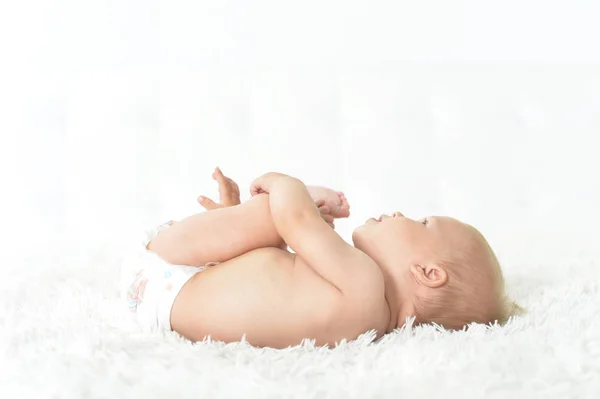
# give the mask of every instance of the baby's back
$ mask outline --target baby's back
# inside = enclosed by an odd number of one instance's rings
[[[258,346],[283,347],[298,344],[305,338],[315,339],[318,345],[328,344],[332,345],[344,338],[351,339],[370,329],[382,331],[385,317],[377,312],[367,312],[370,317],[353,317],[354,312],[362,313],[355,304],[319,275],[297,255],[275,248],[264,248],[251,251],[243,255],[209,268],[193,277],[181,290],[173,305],[171,316],[171,328],[190,340],[201,340],[207,336],[227,342],[238,341],[244,334],[249,343]]]

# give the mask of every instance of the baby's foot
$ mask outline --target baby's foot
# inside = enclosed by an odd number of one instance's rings
[[[222,171],[217,167],[213,173],[212,178],[218,182],[219,188],[220,203],[216,203],[211,199],[201,195],[196,201],[207,210],[211,210],[233,206],[240,204],[240,192],[239,187],[233,180],[228,177],[223,175]]]
[[[346,198],[342,192],[337,192],[328,188],[316,186],[307,186],[308,191],[312,199],[316,202],[320,200],[324,201],[325,205],[329,207],[331,211],[330,214],[335,218],[347,218],[350,214],[350,207]]]

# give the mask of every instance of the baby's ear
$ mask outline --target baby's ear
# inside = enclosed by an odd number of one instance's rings
[[[433,263],[431,264],[422,265],[420,264],[414,264],[410,266],[410,271],[415,279],[418,283],[425,286],[429,288],[438,288],[446,284],[448,280],[448,275],[446,271],[442,266]]]

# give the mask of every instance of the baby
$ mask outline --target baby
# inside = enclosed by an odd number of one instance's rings
[[[194,215],[175,223],[171,222],[149,232],[133,257],[124,262],[123,288],[129,307],[143,327],[152,330],[173,330],[194,342],[208,337],[225,342],[239,341],[244,335],[251,345],[283,348],[300,343],[304,339],[314,339],[317,345],[334,345],[344,339],[351,340],[370,330],[375,330],[378,338],[404,325],[414,315],[416,324],[433,322],[449,329],[459,329],[469,323],[503,322],[515,311],[505,295],[502,273],[495,255],[482,235],[475,228],[448,217],[429,217],[415,221],[398,212],[370,219],[353,231],[351,247],[334,230],[333,218],[349,217],[349,206],[343,194],[324,188],[307,187],[298,179],[278,173],[267,173],[252,183],[250,200],[240,205],[238,186],[218,169],[212,175],[219,185],[221,204],[201,196],[198,200],[209,211]],[[288,245],[295,253],[287,252]]]

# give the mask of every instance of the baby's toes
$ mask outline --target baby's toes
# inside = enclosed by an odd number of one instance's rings
[[[340,199],[341,203],[342,206],[346,208],[350,208],[350,206],[346,197],[345,198],[345,194],[341,192],[339,192],[337,193]]]
[[[350,213],[350,206],[345,196],[342,192],[338,192],[337,194],[338,194],[340,200],[340,204],[339,209],[335,216],[339,218],[344,218],[349,217]]]
[[[212,200],[211,199],[204,196],[200,196],[197,198],[197,202],[203,207],[207,210],[213,210],[222,207],[221,205],[216,203]]]

